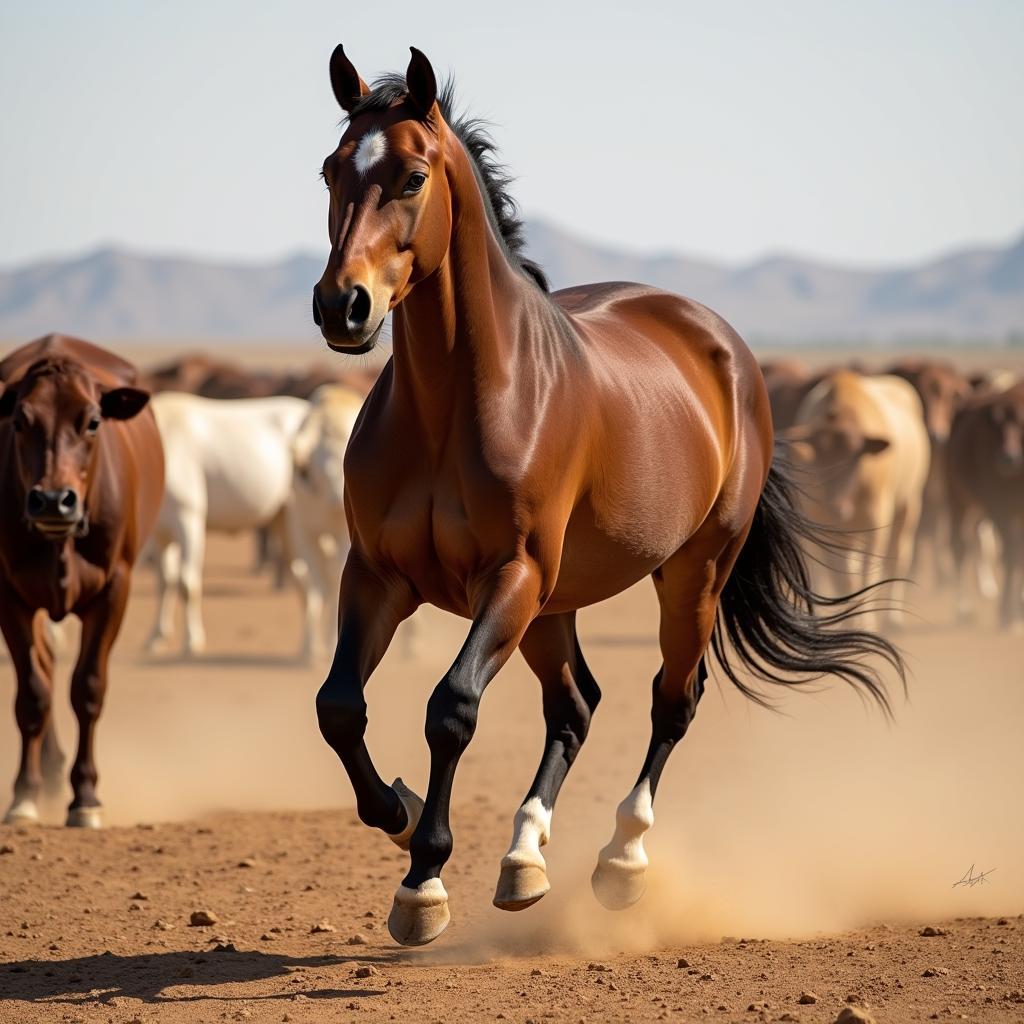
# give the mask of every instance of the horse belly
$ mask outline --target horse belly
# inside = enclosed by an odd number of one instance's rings
[[[609,532],[598,523],[589,505],[585,504],[578,507],[567,525],[558,576],[553,590],[544,610],[553,613],[578,609],[607,599],[620,593],[649,575],[669,558],[686,540],[675,530],[666,530],[659,544],[648,544],[643,548]]]

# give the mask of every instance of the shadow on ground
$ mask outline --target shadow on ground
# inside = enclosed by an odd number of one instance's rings
[[[116,998],[131,998],[154,1004],[243,998],[214,991],[196,993],[194,989],[274,979],[300,979],[287,990],[260,995],[246,994],[244,999],[290,1000],[300,994],[312,999],[345,997],[351,999],[382,995],[382,988],[332,988],[305,981],[304,970],[336,968],[339,979],[353,977],[353,967],[394,963],[403,957],[399,951],[349,957],[329,954],[299,958],[261,952],[232,950],[210,953],[174,952],[121,956],[109,952],[66,960],[25,960],[0,965],[0,987],[6,999],[34,1003],[77,1004],[87,1002],[107,1003]],[[165,995],[166,990],[181,986],[191,991]]]

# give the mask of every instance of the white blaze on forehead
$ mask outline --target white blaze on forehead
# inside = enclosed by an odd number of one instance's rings
[[[382,130],[375,129],[363,136],[356,149],[354,159],[356,170],[361,176],[365,176],[369,170],[383,159],[387,151],[387,140]]]

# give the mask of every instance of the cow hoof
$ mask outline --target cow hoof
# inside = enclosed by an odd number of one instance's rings
[[[156,635],[150,637],[145,646],[146,653],[154,655],[167,654],[171,649],[171,637],[160,635]]]
[[[397,834],[386,833],[391,840],[402,850],[408,850],[412,835],[420,819],[424,805],[424,801],[403,783],[401,777],[395,779],[392,788],[398,796],[406,813],[407,821],[405,828]]]
[[[644,894],[646,887],[646,864],[633,864],[617,858],[598,862],[591,879],[592,888],[597,899],[608,910],[624,910],[636,903]]]
[[[29,798],[19,798],[14,800],[3,819],[5,824],[29,824],[38,822],[39,817],[38,809],[35,801]]]
[[[75,828],[98,829],[102,828],[102,809],[98,806],[69,808],[65,826]]]
[[[450,920],[447,894],[440,878],[428,880],[414,890],[401,884],[396,892],[388,921],[388,929],[395,941],[402,945],[417,946],[432,942],[444,931]]]
[[[526,909],[541,899],[551,889],[545,870],[539,866],[528,864],[503,864],[492,903],[495,907],[508,911],[517,911]]]

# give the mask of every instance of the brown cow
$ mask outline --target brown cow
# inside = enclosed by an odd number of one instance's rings
[[[802,402],[807,395],[826,375],[821,372],[811,372],[801,361],[789,359],[761,362],[761,367],[769,397],[774,428],[777,434],[792,427],[796,422],[797,413]]]
[[[928,359],[904,359],[891,366],[887,372],[903,379],[912,385],[920,397],[931,448],[931,465],[925,487],[921,516],[915,541],[913,576],[919,576],[924,548],[931,548],[936,583],[943,584],[949,580],[952,568],[948,563],[949,538],[950,534],[949,503],[946,467],[946,450],[951,425],[956,411],[971,392],[970,381],[951,362]]]
[[[956,415],[950,435],[947,460],[953,524],[953,552],[961,588],[961,609],[966,610],[966,581],[963,572],[967,554],[976,544],[978,521],[983,518],[991,521],[1001,541],[1003,570],[1000,619],[1005,628],[1019,625],[1024,615],[1021,596],[1024,583],[1024,381],[1002,392],[979,395],[968,400]]]
[[[18,676],[15,713],[22,740],[21,760],[6,821],[37,820],[39,789],[59,790],[63,763],[51,717],[53,657],[46,638],[46,620],[59,621],[74,613],[82,622],[81,648],[71,681],[71,700],[79,725],[79,746],[71,772],[73,795],[66,824],[93,828],[101,824],[94,759],[94,732],[106,690],[109,655],[125,612],[132,566],[155,521],[163,491],[163,450],[146,392],[135,387],[137,376],[134,366],[87,342],[52,334],[16,350],[0,363],[0,626]]]

